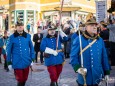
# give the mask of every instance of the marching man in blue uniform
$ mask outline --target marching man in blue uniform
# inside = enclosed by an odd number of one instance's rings
[[[2,31],[0,29],[0,63],[2,63],[1,59],[2,49],[4,44],[3,40]]]
[[[58,86],[58,79],[60,75],[60,74],[62,71],[63,65],[62,65],[64,61],[64,53],[62,52],[62,48],[61,43],[68,40],[68,38],[66,34],[61,30],[59,31],[60,35],[59,33],[59,39],[57,40],[56,30],[55,32],[56,27],[52,26],[53,27],[49,27],[48,31],[48,35],[42,40],[40,47],[41,51],[45,53],[44,56],[45,66],[47,66],[47,69],[49,73],[51,81],[50,86]],[[56,46],[58,43],[58,47]]]
[[[72,46],[70,57],[70,62],[75,72],[78,73],[77,78],[77,82],[79,86],[98,86],[98,85],[104,77],[107,81],[109,78],[110,70],[109,65],[107,53],[105,47],[104,42],[97,34],[97,23],[95,19],[91,18],[92,19],[87,19],[86,24],[85,22],[86,31],[81,35],[74,40]]]
[[[8,42],[6,47],[7,55],[7,61],[9,70],[11,70],[13,67],[14,71],[14,74],[18,83],[17,82],[17,86],[25,86],[26,81],[28,77],[29,71],[29,67],[31,66],[32,62],[35,58],[34,52],[34,48],[31,40],[31,35],[27,33],[24,31],[24,27],[23,23],[19,22],[17,22],[16,27],[16,31],[9,37]]]
[[[0,39],[0,58],[2,53],[3,57],[4,57],[4,69],[8,72],[9,71],[6,60],[6,56],[5,45],[6,41],[7,41],[4,37],[7,37],[5,36],[3,37],[1,34]],[[4,33],[4,36],[6,34],[6,30]]]
[[[8,40],[7,31],[4,31],[3,41],[4,45],[2,49],[2,53],[4,57],[4,69],[8,72],[9,71],[6,59],[6,45]]]

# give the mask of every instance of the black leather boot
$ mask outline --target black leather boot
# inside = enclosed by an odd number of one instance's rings
[[[9,71],[6,59],[4,63],[4,68],[6,71],[7,73]]]
[[[22,83],[18,82],[17,85],[18,86],[25,86],[24,83]]]
[[[0,56],[0,63],[2,63],[1,58],[1,53]]]
[[[27,82],[23,82],[23,86],[25,86],[25,83]]]
[[[52,82],[51,81],[50,86],[58,86],[56,82]]]
[[[56,86],[58,86],[58,82],[56,82]]]

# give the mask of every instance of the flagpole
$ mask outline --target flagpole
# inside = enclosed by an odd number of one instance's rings
[[[56,46],[56,50],[58,50],[58,46],[59,34],[60,32],[59,31],[61,28],[61,22],[62,16],[62,12],[64,1],[65,0],[62,0],[61,5],[61,7],[59,19],[58,32],[57,41]]]

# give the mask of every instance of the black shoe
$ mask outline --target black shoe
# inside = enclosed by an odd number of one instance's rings
[[[5,59],[4,64],[4,69],[7,70],[8,68],[7,61]]]
[[[18,82],[17,85],[18,86],[23,86],[22,83]]]
[[[35,63],[38,63],[38,61],[35,61]]]
[[[43,62],[45,61],[41,61],[41,64],[45,63]]]
[[[56,86],[58,86],[58,82],[56,82]]]
[[[51,81],[50,86],[58,86],[57,83],[58,82],[52,82]]]
[[[43,63],[44,63],[44,61],[40,61]]]
[[[5,68],[6,72],[9,72],[9,69],[7,67],[6,70]]]
[[[23,83],[18,82],[17,86],[25,86],[25,82]]]
[[[23,86],[25,86],[25,83],[27,82],[23,82]]]
[[[1,53],[0,56],[0,65],[2,62],[1,57]]]

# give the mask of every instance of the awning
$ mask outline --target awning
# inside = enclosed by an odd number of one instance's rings
[[[58,11],[51,11],[47,12],[44,12],[44,16],[56,15],[58,15]]]
[[[70,6],[63,6],[62,11],[76,11],[81,9],[81,7],[72,6],[68,5]],[[61,7],[55,7],[54,9],[58,11],[61,11]]]

